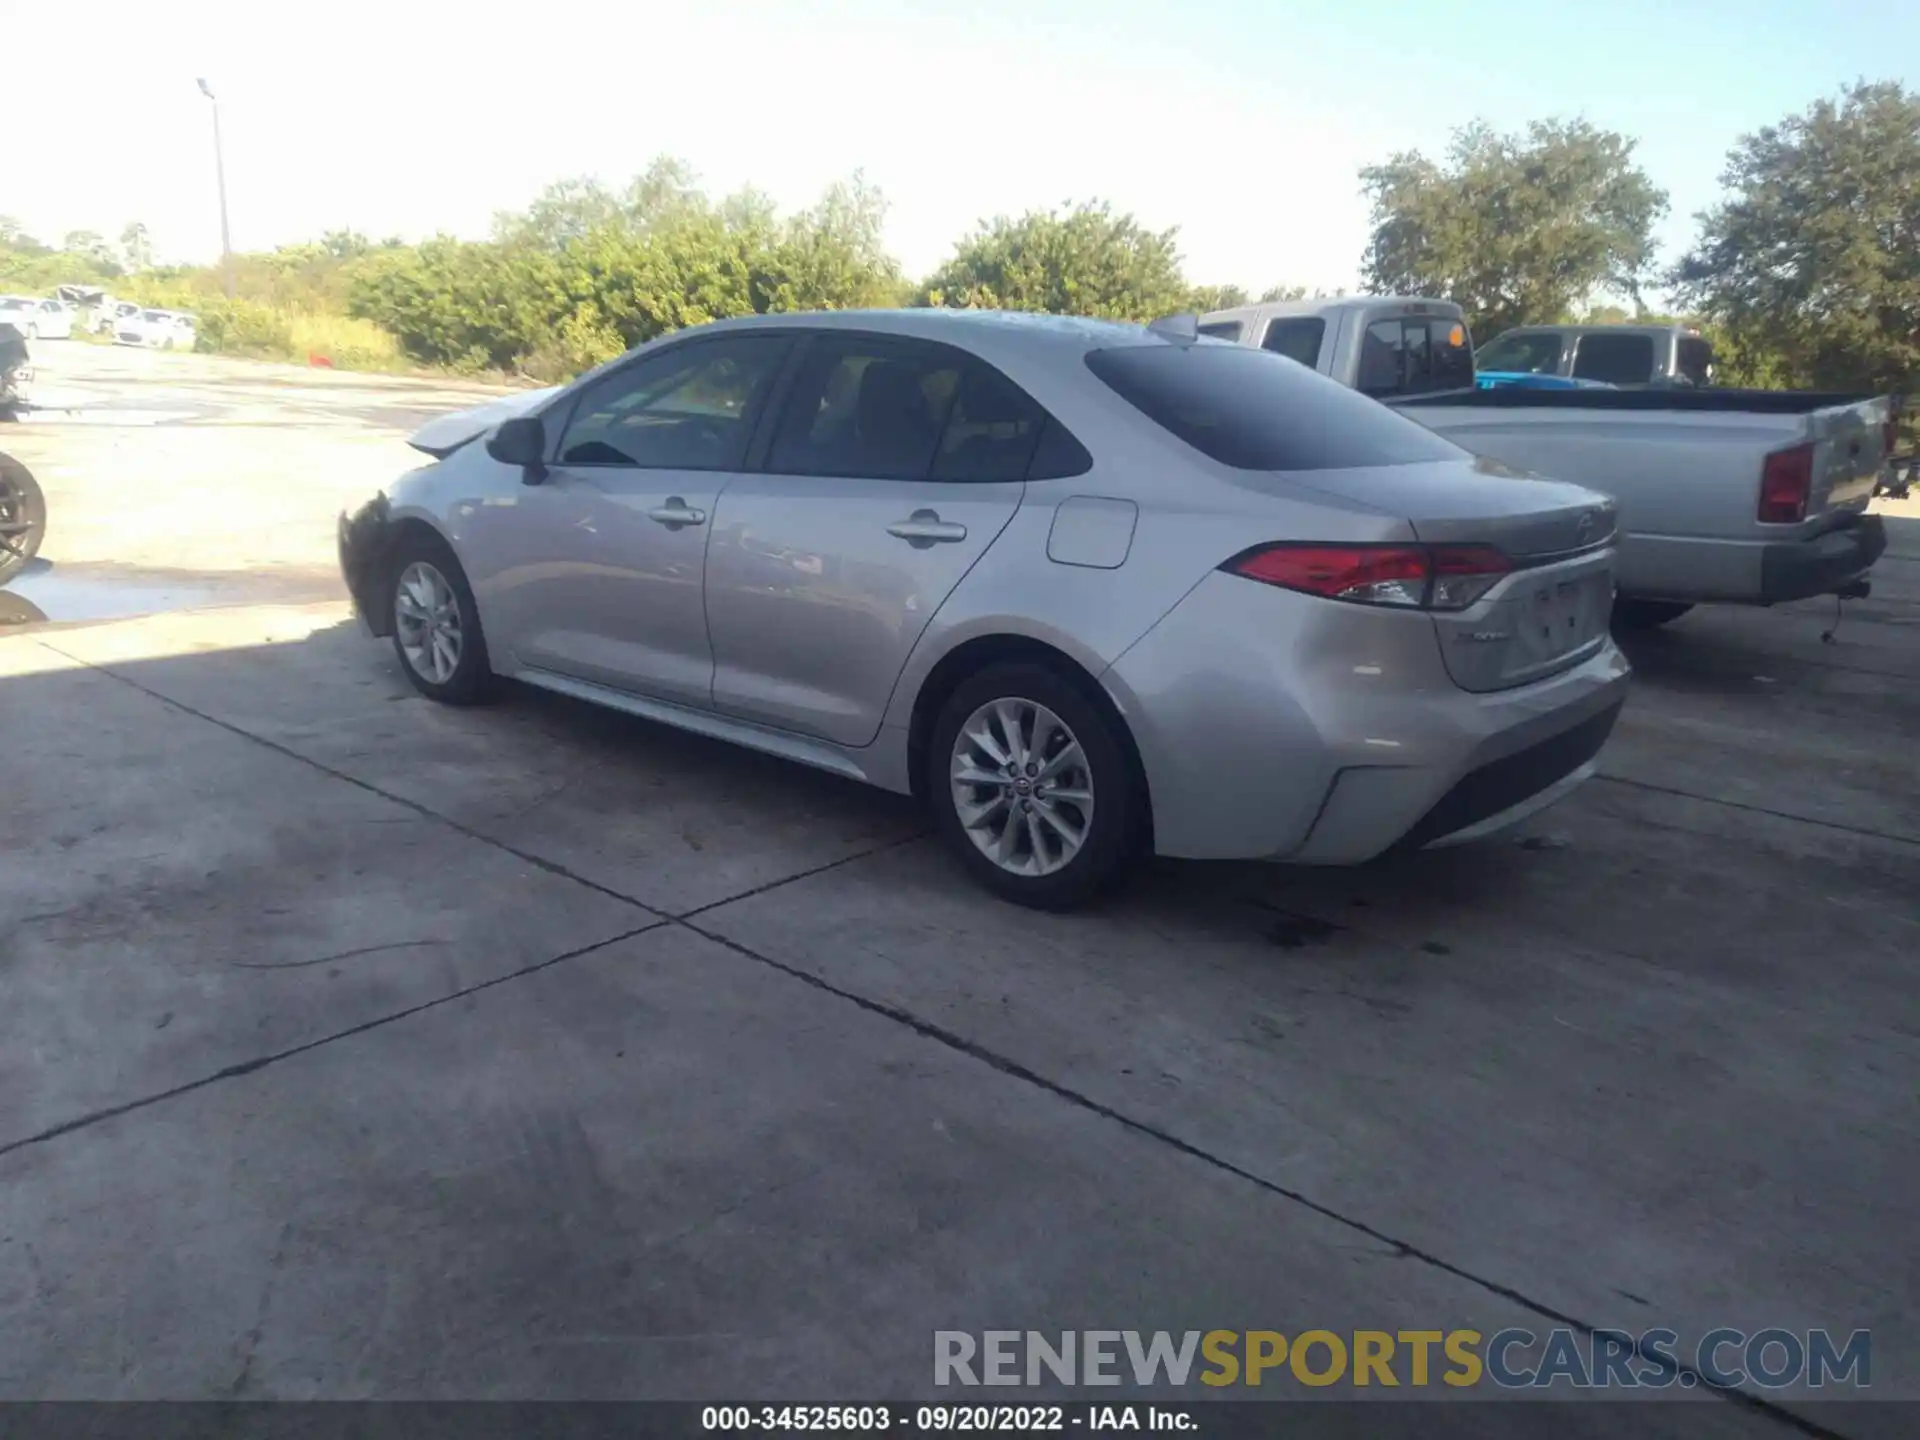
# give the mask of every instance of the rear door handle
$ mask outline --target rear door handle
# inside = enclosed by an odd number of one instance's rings
[[[922,509],[914,512],[909,519],[889,525],[886,530],[890,535],[906,540],[920,549],[935,543],[952,543],[966,540],[968,532],[964,525],[942,521],[935,510]]]
[[[646,511],[648,517],[658,523],[672,527],[699,525],[705,522],[706,514],[703,510],[688,507],[682,497],[670,497],[665,504]]]

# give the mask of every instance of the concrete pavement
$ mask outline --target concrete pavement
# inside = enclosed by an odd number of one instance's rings
[[[1163,864],[1105,910],[1059,918],[1002,908],[963,881],[894,798],[542,694],[467,713],[428,706],[334,602],[213,610],[0,638],[0,725],[8,755],[0,850],[0,1396],[924,1396],[934,1328],[1498,1328],[1507,1324],[1872,1329],[1875,1394],[1920,1399],[1911,1211],[1920,1142],[1920,781],[1910,749],[1920,711],[1920,521],[1903,522],[1875,590],[1824,644],[1831,608],[1699,612],[1634,645],[1640,683],[1596,781],[1507,840],[1357,872]],[[1670,1433],[1790,1433],[1768,1413],[1712,1402],[1659,1412]],[[1849,1411],[1846,1434],[1901,1434],[1904,1410]],[[1818,1419],[1815,1395],[1775,1397]]]

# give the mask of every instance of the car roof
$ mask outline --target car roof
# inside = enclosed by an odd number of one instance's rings
[[[1202,317],[1202,324],[1233,320],[1251,323],[1269,319],[1288,317],[1330,317],[1352,310],[1413,314],[1437,314],[1457,320],[1463,318],[1464,312],[1456,303],[1428,296],[1383,295],[1344,295],[1327,297],[1262,302],[1213,311]]]
[[[1627,323],[1614,324],[1604,323],[1587,324],[1570,323],[1566,324],[1542,324],[1511,327],[1500,335],[1541,334],[1574,335],[1607,334],[1640,335],[1655,337],[1678,334],[1684,337],[1698,335],[1698,330],[1683,324],[1652,324],[1646,325]]]
[[[1124,346],[1178,342],[1134,323],[1026,312],[924,307],[906,309],[787,312],[729,318],[700,327],[703,334],[763,329],[847,330],[929,340],[961,346],[989,360],[1007,356],[1037,357],[1046,354],[1075,359],[1089,351]]]

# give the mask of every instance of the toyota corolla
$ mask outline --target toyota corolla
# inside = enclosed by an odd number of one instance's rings
[[[1381,405],[1278,355],[1200,337],[1190,321],[1149,327],[990,312],[908,310],[752,317],[693,328],[647,344],[569,384],[435,421],[413,439],[432,458],[340,523],[340,562],[359,611],[424,695],[449,704],[475,703],[508,677],[920,797],[961,864],[1008,900],[1057,909],[1088,899],[1144,854],[1342,864],[1489,834],[1560,798],[1589,775],[1623,703],[1629,667],[1608,636],[1616,516],[1605,496],[1485,463]]]

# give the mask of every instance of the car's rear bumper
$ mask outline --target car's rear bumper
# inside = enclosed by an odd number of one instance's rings
[[[1483,693],[1464,691],[1448,677],[1429,615],[1340,605],[1272,590],[1253,596],[1234,592],[1249,582],[1223,575],[1208,579],[1102,676],[1133,733],[1147,779],[1157,851],[1182,858],[1253,858],[1333,865],[1361,864],[1399,846],[1419,846],[1493,831],[1568,793],[1604,744],[1624,702],[1631,667],[1611,641],[1568,669],[1525,685]]]
[[[379,579],[391,541],[391,520],[386,496],[378,496],[350,514],[343,512],[339,517],[337,529],[337,548],[341,571],[358,615],[374,635],[383,637],[392,634],[392,619],[377,597]]]
[[[1887,544],[1884,520],[1878,515],[1849,513],[1837,524],[1817,535],[1772,539],[1721,540],[1703,537],[1630,534],[1621,545],[1616,584],[1621,597],[1689,603],[1780,604],[1832,593],[1862,576],[1882,554]]]
[[[1886,550],[1887,540],[1884,518],[1876,514],[1861,514],[1855,523],[1806,540],[1766,544],[1761,554],[1761,601],[1767,605],[1831,594],[1864,574]]]

